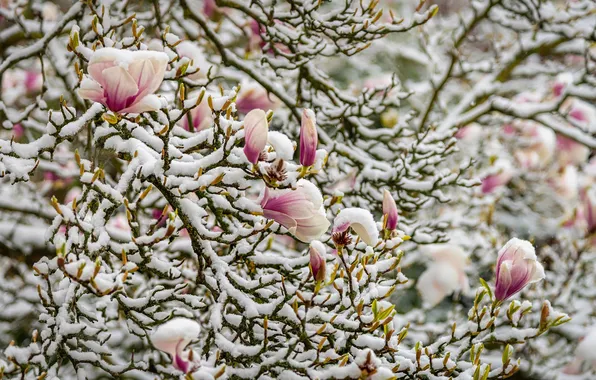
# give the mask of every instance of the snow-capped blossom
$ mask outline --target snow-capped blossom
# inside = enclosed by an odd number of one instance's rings
[[[192,368],[193,364],[189,356],[190,352],[184,350],[190,342],[198,338],[201,330],[200,325],[195,321],[185,318],[175,318],[159,326],[153,334],[151,338],[154,347],[170,355],[175,368],[187,374]]]
[[[309,250],[310,258],[310,266],[311,272],[315,281],[320,282],[325,280],[326,274],[326,248],[324,244],[317,240],[311,242]]]
[[[211,110],[206,100],[203,100],[199,105],[189,111],[192,122],[193,130],[196,132],[203,130],[210,127],[213,123],[213,118]],[[185,115],[182,119],[181,125],[185,130],[190,131],[188,115]]]
[[[296,189],[292,189],[272,190],[266,187],[261,204],[264,216],[269,219],[272,219],[288,229],[296,238],[304,242],[309,242],[319,238],[328,228],[330,224],[326,217],[321,193],[317,187],[307,180],[302,179],[298,181]]]
[[[488,194],[493,192],[497,188],[506,185],[510,181],[513,176],[513,170],[507,166],[499,168],[497,173],[486,176],[482,181],[481,186],[481,190],[483,194]]]
[[[496,273],[495,296],[498,300],[502,301],[512,296],[524,288],[527,284],[537,282],[543,279],[545,275],[543,267],[537,260],[534,248],[530,242],[516,238],[513,238],[502,247],[498,254],[496,269]]]
[[[397,226],[398,220],[398,212],[397,208],[396,203],[389,191],[385,189],[383,196],[383,213],[387,219],[385,227],[388,230],[395,230]]]
[[[108,108],[112,111],[122,113],[138,113],[158,110],[161,106],[161,101],[154,93],[160,86],[163,80],[169,57],[164,52],[146,51],[133,51],[110,48],[103,48],[94,52],[89,62],[88,70],[89,75],[84,78],[78,91],[79,95],[83,98],[104,104]]]
[[[460,291],[464,292],[468,290],[468,279],[465,273],[465,269],[468,264],[468,258],[462,248],[456,245],[446,244],[427,246],[426,251],[433,261],[421,275],[418,279],[416,287],[424,302],[430,306],[434,306],[439,303],[447,296],[455,292]]]
[[[335,217],[333,229],[333,234],[340,234],[348,231],[350,227],[365,243],[371,246],[375,246],[378,241],[379,233],[376,224],[372,215],[369,211],[361,208],[345,208]]]
[[[274,110],[278,107],[279,103],[273,95],[269,93],[262,86],[251,84],[245,84],[247,85],[242,85],[236,101],[236,107],[239,113],[247,114],[251,111],[257,109],[270,110]]]
[[[300,163],[304,166],[312,166],[315,162],[318,140],[318,136],[315,115],[313,111],[309,109],[304,109],[302,115],[300,134]]]
[[[477,141],[482,136],[483,130],[481,126],[477,124],[471,124],[461,128],[456,132],[455,136],[458,140],[472,143]]]
[[[266,146],[268,138],[268,124],[266,112],[257,108],[248,113],[244,119],[245,141],[244,152],[249,162],[256,164],[258,161],[260,153]]]

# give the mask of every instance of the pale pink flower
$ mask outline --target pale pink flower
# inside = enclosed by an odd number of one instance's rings
[[[468,279],[465,270],[468,264],[468,258],[462,248],[456,245],[444,244],[427,246],[425,249],[427,253],[432,259],[432,261],[425,271],[418,278],[416,287],[424,302],[430,306],[434,306],[439,303],[447,296],[455,292],[466,292],[469,288]]]
[[[278,223],[288,229],[288,231],[298,239],[304,242],[309,242],[319,238],[328,228],[330,224],[326,217],[321,193],[316,186],[307,180],[302,179],[298,181],[296,189],[271,190],[266,188],[260,205],[263,209],[263,213],[266,218],[275,220]]]
[[[238,111],[243,114],[247,114],[251,111],[256,109],[269,110],[275,110],[279,105],[279,101],[274,96],[270,94],[261,86],[252,84],[242,85],[236,101],[236,107]]]
[[[379,235],[377,226],[371,213],[367,210],[360,208],[346,208],[341,210],[335,218],[333,228],[333,234],[338,234],[346,232],[351,228],[368,246],[374,246],[377,244]]]
[[[148,51],[133,51],[110,48],[103,48],[94,52],[89,62],[88,71],[90,76],[85,77],[78,92],[82,98],[101,103],[112,111],[122,113],[138,113],[158,110],[161,106],[161,102],[158,96],[154,94],[160,86],[164,77],[169,57],[164,52]]]
[[[530,242],[516,238],[512,238],[506,245],[502,247],[498,254],[496,269],[495,296],[498,300],[502,301],[512,296],[523,289],[527,285],[542,280],[545,276],[543,267],[537,260],[534,248]]]
[[[190,351],[185,351],[188,344],[192,341],[198,338],[201,330],[200,325],[195,321],[185,318],[175,318],[159,326],[153,334],[151,338],[154,347],[170,355],[175,368],[185,373],[191,372],[194,363],[189,358]]]
[[[300,134],[300,163],[304,166],[312,166],[315,162],[318,139],[318,135],[315,116],[314,112],[309,109],[304,109],[302,115]]]
[[[397,228],[398,218],[398,212],[396,203],[394,199],[389,191],[385,189],[383,197],[383,214],[387,215],[386,230],[394,230]]]
[[[244,152],[249,162],[255,164],[258,162],[260,153],[262,152],[266,145],[268,140],[268,127],[267,114],[262,109],[256,109],[249,112],[244,119],[245,143],[244,148]]]
[[[502,170],[495,174],[489,175],[482,180],[481,189],[482,193],[487,194],[491,193],[497,188],[506,185],[511,179],[513,175],[512,171],[504,167]]]
[[[192,122],[193,130],[196,132],[209,128],[213,123],[213,119],[212,112],[207,102],[204,98],[203,101],[197,106],[189,111]],[[190,131],[189,124],[188,115],[184,115],[181,121],[181,125],[185,130]]]
[[[326,276],[326,249],[325,245],[321,242],[317,240],[313,240],[310,245],[309,251],[310,257],[310,268],[314,279],[318,282],[324,281]]]

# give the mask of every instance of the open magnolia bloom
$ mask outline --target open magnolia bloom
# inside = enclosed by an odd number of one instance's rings
[[[82,81],[78,93],[82,98],[101,103],[112,111],[120,113],[138,113],[158,110],[161,106],[161,102],[155,92],[160,86],[163,80],[169,57],[163,52],[149,51],[133,51],[110,48],[103,48],[94,52],[89,62],[88,69],[90,77],[86,76]]]
[[[184,349],[193,340],[197,339],[201,331],[200,326],[197,322],[186,318],[175,318],[159,326],[153,334],[151,339],[154,346],[158,349],[168,354],[172,357],[173,367],[187,374],[192,368],[192,361],[190,357],[190,351]]]
[[[378,243],[379,233],[374,218],[369,211],[361,208],[345,208],[337,215],[334,221],[333,232],[334,236],[347,232],[351,228],[368,246],[374,246]]]
[[[512,238],[499,252],[496,267],[496,274],[495,295],[497,299],[502,301],[512,296],[523,289],[527,284],[537,282],[543,279],[545,275],[543,267],[537,260],[534,248],[529,241]]]
[[[303,242],[309,242],[319,238],[328,228],[330,224],[326,217],[322,202],[323,202],[322,196],[318,188],[309,181],[302,179],[298,181],[296,189],[271,190],[266,187],[261,204],[265,218],[274,220],[288,229],[290,233]]]
[[[446,244],[427,246],[426,248],[427,252],[433,261],[421,275],[418,279],[416,286],[424,302],[430,306],[434,306],[439,303],[447,296],[455,292],[461,291],[464,292],[468,290],[468,279],[464,270],[468,264],[468,258],[462,248],[456,245]]]

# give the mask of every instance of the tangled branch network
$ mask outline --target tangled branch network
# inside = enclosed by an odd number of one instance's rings
[[[596,373],[596,3],[592,0],[144,0],[0,0],[0,379],[470,379],[595,379]]]

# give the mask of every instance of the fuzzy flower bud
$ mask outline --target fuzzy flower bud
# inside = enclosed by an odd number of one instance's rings
[[[244,119],[245,141],[244,152],[249,162],[255,164],[258,162],[260,153],[265,147],[267,143],[268,131],[268,124],[266,112],[260,109],[256,109],[249,112]]]
[[[397,226],[398,218],[398,212],[395,200],[393,198],[390,192],[384,189],[383,202],[383,214],[387,216],[386,226],[385,226],[387,230],[395,230]]]
[[[318,143],[318,138],[315,115],[313,111],[309,109],[304,109],[302,115],[300,134],[300,163],[304,166],[312,166],[315,162],[317,145]]]
[[[497,299],[502,301],[512,296],[523,289],[527,284],[537,282],[543,279],[545,275],[543,267],[537,260],[534,247],[528,241],[512,238],[506,245],[502,247],[498,254],[496,269],[496,274],[495,295]]]
[[[322,242],[315,240],[311,242],[309,250],[310,254],[310,268],[314,279],[318,282],[324,281],[326,276],[326,248]]]

